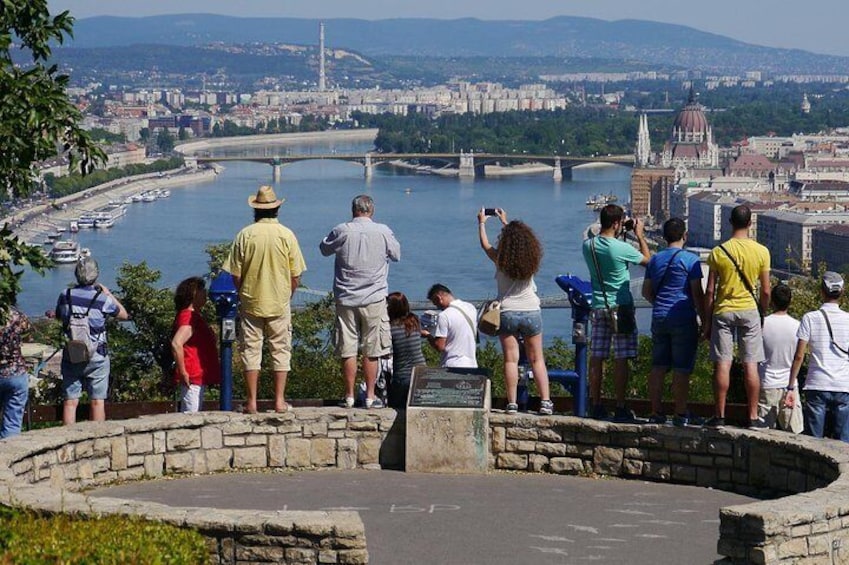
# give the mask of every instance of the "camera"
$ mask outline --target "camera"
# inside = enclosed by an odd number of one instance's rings
[[[497,208],[485,208],[483,213],[487,216],[496,216],[497,214]]]
[[[625,231],[631,231],[635,229],[636,221],[634,218],[629,218],[624,221],[623,226]]]

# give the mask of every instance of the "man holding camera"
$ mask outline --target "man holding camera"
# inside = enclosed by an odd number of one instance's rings
[[[440,365],[444,367],[467,368],[477,368],[476,354],[477,342],[476,307],[469,303],[455,298],[449,288],[444,285],[437,283],[428,290],[427,298],[441,311],[432,331],[426,330],[422,332],[432,347],[441,353]]]
[[[590,394],[592,405],[592,418],[603,419],[608,415],[601,401],[603,362],[609,355],[612,340],[614,351],[614,378],[615,406],[614,421],[625,422],[633,419],[633,415],[626,407],[625,396],[629,375],[628,360],[637,356],[637,334],[633,298],[630,289],[630,274],[628,269],[631,264],[646,265],[651,257],[645,236],[643,224],[636,219],[626,219],[622,207],[609,203],[600,212],[601,233],[586,240],[583,245],[583,255],[589,271],[593,290],[591,321],[589,373]],[[632,229],[639,245],[639,251],[625,241],[617,239],[627,231]]]

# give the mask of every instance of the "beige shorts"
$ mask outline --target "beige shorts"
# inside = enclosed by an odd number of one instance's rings
[[[292,330],[291,313],[287,312],[279,316],[266,318],[252,316],[245,313],[241,313],[241,358],[245,370],[259,370],[261,366],[263,342],[267,339],[272,362],[273,371],[287,371],[291,370]]]
[[[388,314],[385,300],[365,306],[352,307],[336,304],[335,352],[342,358],[356,357],[360,350],[364,356],[371,358],[383,357],[391,353],[391,335]]]
[[[758,310],[752,310],[725,312],[714,315],[711,327],[711,359],[715,361],[731,361],[734,357],[734,338],[736,333],[738,349],[738,357],[741,362],[760,362],[765,359],[763,345],[761,322]]]
[[[768,388],[770,389],[761,388],[759,393],[758,408],[758,416],[768,423],[770,428],[775,428],[777,422],[778,414],[781,408],[782,400],[786,392],[784,388]]]

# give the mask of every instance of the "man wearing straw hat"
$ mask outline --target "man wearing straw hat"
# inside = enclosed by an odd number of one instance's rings
[[[256,414],[258,380],[262,357],[263,340],[268,341],[275,381],[275,410],[283,413],[291,408],[285,400],[285,390],[288,373],[291,368],[292,326],[291,317],[291,297],[299,284],[301,274],[307,269],[296,237],[292,231],[280,223],[277,218],[279,209],[284,200],[278,199],[271,186],[261,186],[256,195],[248,197],[248,204],[254,211],[254,223],[244,228],[237,234],[223,268],[232,275],[239,294],[242,341],[241,355],[244,366],[247,396],[244,412]]]

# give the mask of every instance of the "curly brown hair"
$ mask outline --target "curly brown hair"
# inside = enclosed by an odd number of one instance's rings
[[[197,292],[205,288],[205,281],[202,277],[193,276],[181,281],[178,285],[175,292],[174,301],[176,311],[178,312],[190,306],[193,302]]]
[[[498,238],[496,262],[497,268],[512,280],[528,280],[539,270],[543,254],[542,245],[532,229],[522,221],[514,220],[504,226]]]

